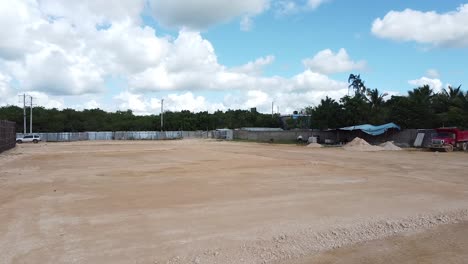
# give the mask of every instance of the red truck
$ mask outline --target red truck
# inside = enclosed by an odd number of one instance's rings
[[[452,127],[450,128],[441,128],[435,129],[437,133],[432,139],[430,147],[431,150],[434,150],[450,152],[454,150],[460,150],[467,151],[468,147],[468,131],[464,131],[457,128]]]

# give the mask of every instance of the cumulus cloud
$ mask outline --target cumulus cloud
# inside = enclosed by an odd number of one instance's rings
[[[189,28],[181,29],[175,38],[159,36],[155,30],[141,23],[140,15],[144,7],[144,0],[132,1],[122,1],[110,7],[105,0],[73,2],[69,5],[57,0],[17,0],[10,3],[0,2],[0,43],[0,104],[16,103],[18,90],[11,88],[12,83],[20,89],[35,96],[39,105],[58,108],[69,107],[86,108],[109,107],[105,110],[132,109],[138,114],[158,113],[160,98],[147,96],[153,92],[163,92],[169,109],[178,110],[207,111],[256,107],[261,111],[269,112],[272,100],[284,110],[319,102],[321,96],[345,95],[347,90],[347,83],[331,79],[327,74],[334,71],[329,68],[309,67],[291,77],[263,76],[263,69],[274,62],[276,58],[272,55],[258,58],[237,67],[228,67],[219,63],[214,46],[197,31]],[[253,17],[267,9],[270,1],[237,1],[231,11],[215,12],[226,8],[212,9],[224,1],[200,1],[202,7],[210,7],[211,13],[222,13],[219,18],[201,18],[210,20],[208,24],[226,21],[235,17]],[[114,104],[109,106],[98,98],[110,96],[106,81],[115,77],[123,82],[124,89],[115,91],[117,95],[112,98]],[[359,66],[359,62],[352,61],[344,50],[335,54],[331,52],[330,58],[341,62],[340,69]],[[196,94],[197,91],[221,91],[231,93],[219,102]],[[178,14],[198,8],[189,3],[175,7],[170,2],[158,1],[169,8],[181,8],[185,10],[172,10]]]
[[[378,37],[400,41],[413,41],[424,44],[432,44],[437,46],[464,47],[468,47],[468,3],[460,6],[457,10],[445,13],[438,13],[434,11],[425,12],[409,9],[402,11],[391,11],[382,18],[378,18],[373,22],[372,29],[372,33]]]
[[[308,68],[314,71],[326,74],[330,74],[344,72],[348,72],[356,70],[361,70],[365,69],[366,65],[366,61],[353,61],[349,56],[346,50],[342,48],[336,53],[329,49],[326,49],[319,52],[312,58],[307,59],[303,60],[303,64]]]
[[[425,85],[429,85],[432,90],[437,93],[437,92],[441,92],[443,88],[443,84],[441,80],[439,79],[434,79],[426,77],[421,77],[421,78],[413,80],[408,81],[409,84],[414,86],[419,87]]]
[[[268,9],[270,0],[240,0],[236,1],[224,0],[209,0],[187,1],[181,2],[170,0],[150,0],[150,4],[154,17],[161,23],[166,26],[180,28],[188,28],[198,30],[205,29],[211,26],[229,21],[234,18],[244,16],[254,16],[259,14]]]
[[[145,4],[145,0],[120,0],[109,4],[109,0],[92,0],[70,1],[44,0],[40,0],[40,10],[49,16],[59,18],[63,18],[72,23],[78,25],[81,27],[89,27],[93,28],[97,25],[104,25],[112,23],[114,21],[131,20],[137,23],[140,21],[140,14]],[[28,1],[33,3],[37,1]]]
[[[28,90],[45,92],[56,95],[75,95],[100,92],[104,89],[104,82],[102,69],[87,57],[68,53],[65,50],[52,48],[44,48],[39,52],[32,54],[26,56],[22,70],[17,73],[23,87]]]
[[[13,104],[14,97],[15,93],[10,85],[11,79],[11,77],[4,74],[3,75],[0,71],[0,94],[3,96],[0,96],[0,105]]]

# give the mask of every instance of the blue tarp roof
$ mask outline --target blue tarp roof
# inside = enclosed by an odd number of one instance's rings
[[[361,130],[366,133],[374,136],[383,134],[384,133],[389,129],[395,128],[396,129],[400,130],[399,126],[393,123],[389,123],[383,125],[375,126],[368,124],[353,126],[341,128],[338,130],[345,130],[350,131],[357,130]]]

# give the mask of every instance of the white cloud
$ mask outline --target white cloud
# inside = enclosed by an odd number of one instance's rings
[[[244,16],[241,20],[240,25],[240,29],[243,31],[249,31],[251,30],[253,26],[253,22],[251,17],[249,16]]]
[[[429,85],[432,90],[437,93],[437,92],[441,92],[443,88],[443,84],[441,80],[439,79],[434,79],[426,77],[421,77],[421,78],[413,80],[408,81],[409,84],[419,87],[425,85]]]
[[[373,22],[372,29],[373,34],[381,38],[385,38],[400,41],[413,41],[425,44],[431,44],[439,46],[464,47],[468,47],[468,4],[463,4],[455,11],[444,13],[438,13],[434,11],[425,12],[409,9],[402,11],[391,11],[385,15],[384,19],[378,18]]]
[[[224,103],[208,102],[206,98],[202,96],[195,96],[192,92],[178,93],[172,93],[162,98],[152,97],[148,97],[142,94],[135,94],[125,91],[114,97],[118,105],[118,110],[125,110],[129,109],[133,110],[135,114],[140,115],[159,114],[161,111],[161,99],[164,99],[164,111],[177,111],[188,110],[194,112],[208,111],[213,112],[219,110],[226,110]]]
[[[362,70],[366,68],[366,61],[353,61],[349,56],[346,50],[342,48],[336,53],[329,49],[326,49],[319,52],[312,58],[307,59],[303,60],[303,64],[308,68],[314,71],[326,74],[330,74],[344,72],[348,72],[356,70]]]
[[[47,108],[52,108],[63,109],[65,106],[63,98],[48,95],[48,94],[40,92],[28,92],[27,94],[33,97],[33,101],[34,105],[41,106]]]
[[[313,10],[315,10],[320,6],[327,2],[329,2],[329,0],[309,0],[304,3],[299,3],[298,4],[296,0],[281,0],[273,2],[273,6],[275,10],[275,14],[278,16],[285,16],[292,15],[296,14],[300,12],[305,12]]]
[[[125,74],[128,73],[140,72],[150,66],[157,65],[167,55],[170,44],[168,39],[164,38],[159,38],[155,36],[155,32],[153,28],[146,26],[141,27],[133,24],[128,20],[115,22],[107,30],[93,31],[88,36],[84,36],[87,40],[91,49],[89,55],[93,60],[98,61],[100,65],[108,71]]]
[[[225,110],[225,106],[221,103],[208,102],[205,97],[201,96],[195,96],[192,92],[188,92],[181,94],[170,94],[166,97],[165,102],[165,108],[172,111],[176,111],[187,110],[195,112],[206,111],[213,112],[217,110]]]
[[[281,0],[283,1],[279,1],[275,2],[275,12],[277,16],[284,16],[291,15],[297,13],[301,10],[301,6],[297,5],[295,1],[289,0]]]
[[[165,26],[181,28],[188,28],[197,30],[204,29],[217,24],[227,22],[234,18],[244,16],[254,16],[259,14],[268,9],[270,0],[240,0],[236,1],[224,0],[209,0],[187,1],[182,2],[170,0],[150,0],[150,4],[154,17]]]
[[[4,74],[3,75],[0,71],[0,95],[1,93],[0,100],[0,105],[14,104],[15,94],[10,84],[11,80],[11,77]]]
[[[0,2],[0,39],[0,77],[1,104],[16,103],[17,90],[11,87],[12,82],[20,89],[37,97],[37,105],[60,108],[66,107],[87,108],[103,107],[107,110],[121,110],[132,109],[139,115],[159,112],[159,98],[148,96],[151,92],[166,91],[164,98],[169,109],[178,110],[188,109],[194,111],[257,107],[260,111],[269,112],[272,99],[284,110],[319,102],[321,95],[345,95],[348,83],[334,80],[326,75],[331,70],[306,69],[289,78],[277,76],[263,76],[263,69],[274,62],[275,57],[271,55],[259,58],[238,67],[227,67],[219,62],[213,45],[198,32],[183,28],[175,39],[158,36],[153,28],[141,24],[140,17],[145,1],[122,1],[110,7],[106,1],[78,1],[69,5],[57,0],[17,0],[7,4]],[[237,1],[232,11],[225,8],[211,9],[205,12],[219,11],[219,19],[205,18],[215,23],[226,21],[235,17],[253,17],[267,9],[270,1]],[[115,91],[118,95],[111,99],[114,104],[105,101],[105,96],[110,96],[106,81],[114,77],[129,85],[123,89]],[[216,102],[195,93],[200,90],[230,92],[221,102]],[[359,65],[340,52],[331,56],[343,59],[345,67]],[[200,1],[202,7],[216,6],[225,1]],[[199,8],[188,2],[184,10],[173,11],[178,13]]]
[[[96,109],[101,107],[101,105],[95,100],[93,99],[89,101],[84,104],[84,109]]]
[[[307,4],[310,8],[315,9],[319,7],[321,5],[330,0],[308,0]]]
[[[36,53],[27,55],[23,63],[22,71],[18,72],[16,76],[21,80],[21,84],[26,90],[35,91],[41,91],[56,95],[75,95],[100,92],[104,89],[104,79],[102,69],[87,57],[76,54],[70,53],[64,50],[51,47],[45,48]]]
[[[140,21],[140,14],[145,4],[145,0],[120,0],[109,4],[109,0],[92,0],[70,1],[44,0],[39,0],[40,8],[42,12],[51,16],[64,18],[70,22],[81,27],[89,27],[93,28],[97,25],[103,25],[117,21],[126,20],[130,19],[137,23]],[[32,3],[37,1],[28,1]]]
[[[239,67],[236,67],[231,70],[239,73],[243,73],[253,75],[261,75],[264,67],[269,65],[273,63],[275,59],[276,58],[272,55],[267,55],[269,56],[259,58],[254,61],[249,62]]]
[[[439,72],[435,69],[429,69],[428,71],[427,69],[426,76],[428,76],[428,77],[433,79],[440,78],[440,76]]]
[[[149,102],[147,98],[146,100],[143,94],[134,94],[127,91],[124,91],[115,96],[114,98],[118,103],[118,110],[124,111],[130,109],[136,113],[137,114],[142,115],[149,114],[148,112]]]

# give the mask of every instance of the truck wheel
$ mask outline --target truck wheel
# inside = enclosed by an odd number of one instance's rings
[[[462,145],[462,147],[463,151],[467,151],[468,149],[468,143],[466,142],[465,141]]]
[[[17,140],[16,143],[21,144],[22,142],[22,140]]]
[[[452,152],[454,149],[455,148],[451,145],[449,145],[445,147],[445,151],[448,152]]]
[[[38,140],[34,139],[33,142],[34,143],[38,143]]]

